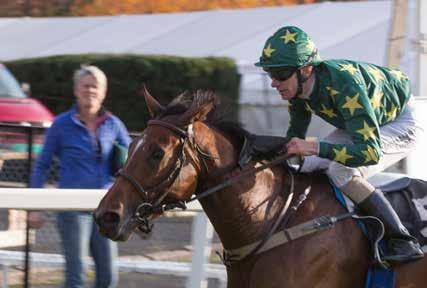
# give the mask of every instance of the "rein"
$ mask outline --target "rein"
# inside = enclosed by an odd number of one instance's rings
[[[181,151],[177,158],[177,165],[171,168],[167,176],[159,183],[151,188],[145,189],[135,178],[121,170],[116,174],[130,182],[142,197],[143,203],[139,205],[131,219],[133,228],[147,234],[151,232],[153,226],[150,222],[152,215],[162,213],[177,208],[186,209],[186,204],[198,200],[202,199],[216,192],[232,185],[248,175],[252,175],[282,163],[289,159],[292,155],[285,154],[278,157],[257,167],[242,171],[239,175],[232,177],[221,183],[198,193],[189,199],[184,201],[180,200],[174,203],[165,204],[161,204],[169,192],[167,188],[171,187],[178,176],[186,160],[185,146],[188,142],[193,153],[200,156],[206,173],[208,169],[205,158],[213,159],[213,157],[201,149],[195,141],[192,124],[187,127],[187,131],[180,128],[172,124],[159,120],[150,120],[147,125],[158,125],[167,128],[176,133],[181,137],[182,142]],[[311,190],[311,182],[303,192],[298,195],[298,199],[294,201],[295,181],[293,172],[288,165],[288,171],[290,178],[290,187],[286,194],[287,196],[274,223],[270,226],[266,235],[263,239],[241,247],[233,249],[224,249],[221,258],[224,264],[228,267],[234,263],[245,259],[306,235],[330,228],[336,223],[350,217],[354,217],[354,213],[349,213],[338,215],[334,217],[324,216],[305,222],[289,228],[285,228],[294,214],[300,206],[306,199]],[[165,189],[153,203],[148,202],[149,198],[148,193],[160,189]],[[219,175],[225,175],[235,167],[229,166]],[[192,162],[195,162],[193,156],[190,155]],[[198,166],[197,162],[192,164]]]
[[[160,204],[168,194],[167,188],[173,184],[182,168],[186,159],[185,152],[185,144],[190,143],[192,147],[202,158],[202,162],[207,170],[207,165],[203,159],[207,157],[212,158],[212,156],[202,151],[194,140],[194,135],[191,123],[188,127],[187,131],[176,126],[170,123],[159,120],[149,120],[146,126],[157,125],[167,128],[179,135],[183,141],[178,159],[178,164],[172,167],[167,177],[151,188],[145,189],[135,178],[128,174],[122,169],[115,176],[122,177],[131,183],[142,197],[143,201],[136,209],[132,218],[134,229],[136,228],[140,231],[147,234],[151,232],[153,226],[150,222],[152,214],[160,214],[172,209],[179,208],[185,210],[187,203],[202,199],[216,192],[232,185],[240,180],[244,177],[255,174],[265,169],[270,168],[284,162],[292,156],[286,154],[278,157],[271,161],[263,164],[260,166],[243,171],[238,175],[208,189],[199,193],[188,200],[165,204]],[[148,202],[148,193],[159,189],[165,189],[158,199],[153,203]],[[293,191],[293,174],[292,177],[292,186],[291,190]]]
[[[188,200],[184,201],[187,203],[193,202],[193,201],[202,199],[237,182],[242,178],[249,175],[255,174],[265,169],[270,168],[284,162],[285,161],[292,157],[286,154],[278,157],[258,167],[253,168],[240,172],[240,174],[229,179],[222,183],[212,187],[204,191],[199,193]]]
[[[233,177],[221,183],[199,193],[187,200],[166,204],[160,204],[168,194],[167,189],[174,183],[186,160],[185,151],[185,146],[188,142],[191,148],[199,155],[207,173],[207,165],[204,160],[204,158],[212,159],[212,156],[202,151],[195,141],[192,123],[188,126],[186,131],[172,124],[159,120],[150,120],[147,125],[158,125],[167,128],[176,133],[182,138],[181,152],[177,158],[178,163],[172,168],[167,177],[158,184],[148,189],[144,189],[140,183],[133,177],[127,174],[122,170],[118,172],[118,176],[121,176],[131,183],[134,187],[141,195],[144,202],[137,207],[134,214],[131,219],[133,228],[147,234],[151,232],[153,226],[150,222],[152,214],[160,214],[166,211],[177,208],[186,209],[186,203],[202,199],[216,192],[232,185],[240,180],[244,177],[255,174],[263,170],[280,164],[289,159],[292,155],[285,154],[278,157],[257,167],[242,171],[239,175]],[[311,190],[311,182],[303,192],[299,194],[298,198],[294,202],[295,182],[293,171],[288,167],[288,171],[290,178],[290,187],[286,194],[286,198],[274,223],[268,228],[268,232],[262,240],[234,249],[224,249],[222,255],[219,255],[225,265],[229,266],[235,263],[283,244],[306,235],[330,228],[337,222],[353,216],[353,213],[349,213],[332,217],[323,216],[300,224],[289,228],[285,228],[294,214],[300,206],[306,199]],[[147,193],[159,189],[165,189],[156,200],[154,203],[148,202],[149,198]],[[225,172],[219,175],[223,175],[232,170],[231,167],[226,167]],[[193,156],[189,158],[194,161]]]

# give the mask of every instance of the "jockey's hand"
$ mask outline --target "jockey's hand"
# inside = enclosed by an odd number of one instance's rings
[[[319,143],[316,141],[309,141],[295,137],[294,136],[286,145],[288,154],[300,155],[303,156],[318,155],[319,151]]]

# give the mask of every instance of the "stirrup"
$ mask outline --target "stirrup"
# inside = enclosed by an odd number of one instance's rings
[[[424,257],[424,253],[421,248],[419,243],[416,241],[407,240],[399,239],[388,239],[392,245],[388,250],[390,252],[394,252],[394,253],[382,256],[382,259],[390,263],[404,263],[420,259]],[[397,244],[396,251],[393,244]]]

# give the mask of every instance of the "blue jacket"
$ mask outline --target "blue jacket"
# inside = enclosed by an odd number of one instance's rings
[[[41,188],[45,184],[52,161],[54,156],[58,157],[60,162],[59,181],[59,188],[84,188],[91,189],[108,188],[112,182],[110,159],[112,155],[112,151],[113,143],[116,141],[122,145],[128,147],[131,140],[127,130],[122,122],[116,117],[107,112],[103,120],[99,125],[96,131],[96,136],[90,133],[88,129],[76,116],[76,109],[74,106],[72,109],[57,116],[52,125],[47,132],[43,149],[37,160],[32,174],[30,186],[33,188]]]

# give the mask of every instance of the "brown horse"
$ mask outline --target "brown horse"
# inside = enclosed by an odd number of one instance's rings
[[[163,209],[180,206],[185,201],[207,189],[230,179],[230,168],[236,168],[241,145],[235,132],[220,125],[206,121],[207,117],[216,105],[216,97],[211,93],[196,93],[190,101],[184,96],[179,96],[166,107],[160,104],[145,90],[146,103],[152,117],[142,135],[134,140],[130,147],[127,163],[114,184],[102,200],[93,215],[103,234],[116,241],[125,241],[136,228],[149,229],[149,219],[162,213]],[[367,270],[371,262],[368,243],[353,219],[348,218],[337,223],[334,227],[304,236],[259,253],[253,253],[239,261],[232,261],[227,264],[228,288],[326,287],[330,288],[363,287]],[[285,227],[291,227],[323,215],[337,215],[346,212],[337,201],[325,176],[321,175],[314,176],[299,174],[291,176],[284,165],[276,165],[254,173],[246,174],[236,182],[201,199],[201,204],[219,236],[225,249],[235,249],[264,239],[280,217],[289,205],[289,194],[299,195],[310,186],[311,190],[307,198],[292,215]],[[427,287],[427,259],[397,267],[397,287]],[[245,166],[244,170],[260,166],[260,162],[252,161]]]

